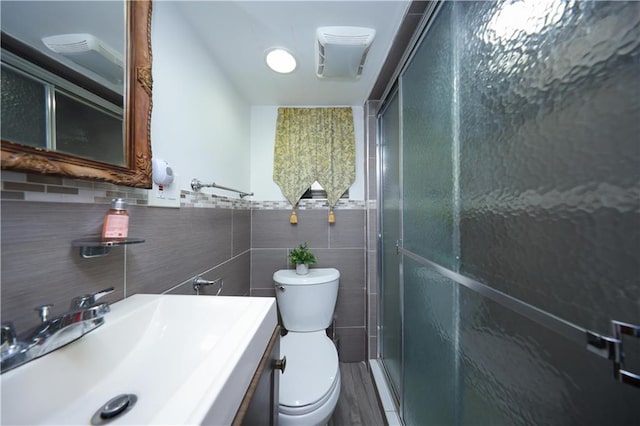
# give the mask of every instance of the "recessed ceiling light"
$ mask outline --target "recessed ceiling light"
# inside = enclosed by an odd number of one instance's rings
[[[279,73],[289,73],[293,71],[296,67],[296,61],[292,54],[283,49],[277,48],[271,50],[267,53],[266,60],[268,66],[273,70]]]

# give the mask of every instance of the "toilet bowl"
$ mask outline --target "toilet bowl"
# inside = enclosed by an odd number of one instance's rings
[[[276,272],[273,277],[276,288],[276,297],[284,328],[288,331],[287,335],[281,338],[280,353],[287,358],[287,366],[280,378],[279,393],[279,409],[278,420],[280,424],[286,426],[301,425],[310,426],[326,424],[333,412],[338,400],[341,384],[337,351],[334,343],[325,332],[331,323],[338,292],[339,272],[332,268],[315,268],[305,275],[297,275],[294,270],[281,270]]]
[[[336,406],[340,390],[340,376],[337,352],[333,343],[327,336],[324,330],[315,332],[291,333],[281,339],[281,353],[287,355],[287,362],[286,373],[280,377],[279,424],[284,426],[315,425],[324,425],[329,420]]]

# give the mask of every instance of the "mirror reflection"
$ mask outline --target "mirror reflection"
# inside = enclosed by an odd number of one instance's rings
[[[126,149],[123,128],[123,96],[125,92],[125,2],[111,1],[2,1],[1,120],[1,140],[45,150],[59,152],[120,166],[126,166]]]

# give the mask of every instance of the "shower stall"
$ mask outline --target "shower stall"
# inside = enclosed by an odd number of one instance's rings
[[[502,1],[442,2],[429,7],[411,52],[395,81],[390,83],[378,115],[378,282],[378,352],[401,418],[406,425],[500,425],[545,424],[611,425],[640,423],[640,247],[640,2],[534,0]]]

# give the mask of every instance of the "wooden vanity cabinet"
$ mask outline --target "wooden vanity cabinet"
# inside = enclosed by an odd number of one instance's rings
[[[253,377],[232,424],[234,426],[278,426],[278,407],[280,371],[284,368],[280,359],[280,336],[281,331],[280,326],[276,326],[270,340]]]

